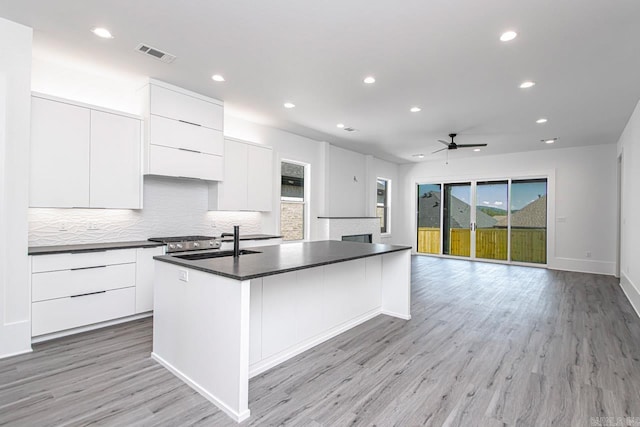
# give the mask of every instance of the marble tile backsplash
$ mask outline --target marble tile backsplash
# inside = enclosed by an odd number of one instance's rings
[[[90,209],[49,209],[35,208],[29,209],[29,245],[34,246],[142,240],[153,237],[188,235],[218,235],[223,232],[232,231],[233,225],[240,225],[243,233],[261,233],[261,214],[257,212],[236,212],[208,211],[208,183],[201,181],[147,176],[144,181],[144,197],[143,210]]]

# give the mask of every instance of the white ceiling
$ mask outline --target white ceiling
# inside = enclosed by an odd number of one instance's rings
[[[489,143],[481,153],[460,150],[452,155],[480,155],[616,142],[640,95],[640,0],[431,0],[376,1],[368,0],[327,0],[314,2],[295,0],[199,0],[181,1],[159,0],[0,0],[0,16],[35,28],[34,48],[63,53],[138,75],[148,75],[225,101],[230,110],[249,112],[262,117],[266,123],[305,136],[397,162],[415,161],[411,154],[426,153],[426,160],[444,157],[444,151],[431,157],[429,153],[442,147],[436,140],[458,131],[457,143]],[[173,64],[164,64],[133,51],[141,41],[178,56]],[[88,30],[103,25],[116,36],[111,40],[100,40]],[[506,29],[515,29],[520,36],[507,44],[497,40]],[[517,88],[527,78],[538,82],[531,90]],[[351,134],[335,127],[339,121],[359,130]],[[210,78],[215,72],[225,75],[226,83],[214,83]],[[366,85],[361,81],[369,74],[377,78],[375,85]],[[542,144],[540,139],[559,137],[553,146]],[[298,106],[288,111],[281,106],[287,100]],[[421,113],[409,113],[410,106],[422,106]],[[550,122],[540,126],[534,121],[545,116]]]

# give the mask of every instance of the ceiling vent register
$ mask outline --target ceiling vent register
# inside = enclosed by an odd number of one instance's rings
[[[165,63],[172,63],[176,58],[176,56],[144,44],[139,44],[135,49],[140,53],[151,56],[153,58],[161,61]]]

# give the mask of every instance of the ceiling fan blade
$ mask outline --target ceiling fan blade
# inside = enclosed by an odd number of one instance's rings
[[[431,154],[434,154],[444,150],[447,150],[447,147],[440,149],[432,152]]]
[[[448,142],[446,142],[442,140],[436,140],[439,142],[445,145],[449,146],[450,143]]]
[[[459,148],[463,148],[480,147],[485,147],[487,146],[486,142],[485,144],[457,144],[457,147]]]

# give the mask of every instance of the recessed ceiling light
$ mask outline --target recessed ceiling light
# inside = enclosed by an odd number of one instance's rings
[[[96,27],[91,30],[96,36],[107,39],[111,39],[114,37],[113,36],[109,30],[105,28],[100,27]]]
[[[521,83],[519,87],[523,89],[531,88],[532,87],[536,85],[537,84],[533,81],[526,81],[522,83]]]
[[[541,118],[537,120],[536,121],[537,124],[542,124],[547,122],[549,120],[545,118]]]
[[[295,104],[294,104],[290,102],[286,102],[285,104],[284,102],[284,107],[288,109],[291,109],[295,107]]]
[[[225,79],[222,75],[218,74],[215,74],[211,77],[213,81],[220,82],[224,82],[225,80]]]
[[[476,148],[472,150],[475,152],[478,152],[482,150],[480,148]]]
[[[410,112],[417,113],[415,112],[420,112],[421,110],[421,108],[416,106],[410,108]]]
[[[504,42],[510,41],[516,38],[517,37],[517,33],[514,31],[507,31],[503,33],[502,33],[500,37],[500,40]]]
[[[346,126],[342,123],[338,123],[336,126],[341,129],[345,127]]]
[[[372,76],[366,76],[363,81],[367,84],[371,84],[375,83],[376,79]]]
[[[540,140],[543,142],[547,144],[552,144],[557,141],[558,138],[556,137],[557,138],[546,139]]]
[[[424,154],[420,154],[422,153],[418,154],[414,154],[411,156],[417,158],[421,159],[424,158]]]

